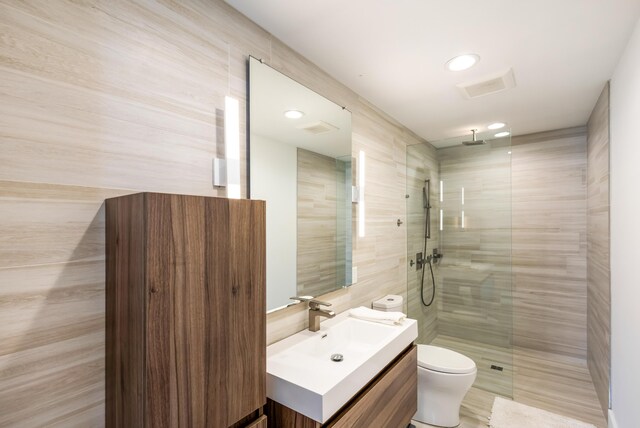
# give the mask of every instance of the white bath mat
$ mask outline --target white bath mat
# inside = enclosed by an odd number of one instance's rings
[[[498,397],[494,400],[489,426],[492,428],[512,428],[516,427],[521,428],[595,428],[594,425],[586,423],[573,419],[519,403]]]

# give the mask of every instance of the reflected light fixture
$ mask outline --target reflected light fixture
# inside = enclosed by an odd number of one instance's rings
[[[500,122],[496,122],[491,124],[486,127],[490,130],[495,130],[503,128],[505,125],[506,127],[505,123]]]
[[[509,136],[511,132],[505,131],[494,134],[496,135],[494,136],[498,138]]]
[[[358,237],[365,237],[365,151],[359,151],[358,166],[357,164],[358,172],[358,185],[359,189],[358,212]]]
[[[288,110],[284,112],[284,116],[287,118],[292,119],[298,119],[304,116],[304,112],[297,110]]]
[[[455,57],[451,59],[445,64],[446,68],[450,71],[461,71],[466,70],[474,66],[480,59],[479,55],[475,54],[464,54]]]
[[[241,195],[240,180],[240,130],[239,103],[237,99],[225,95],[224,124],[224,133],[225,159],[214,158],[213,163],[213,185],[217,187],[226,187],[226,198],[239,199]]]

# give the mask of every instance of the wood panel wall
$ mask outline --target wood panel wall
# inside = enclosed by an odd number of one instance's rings
[[[587,158],[586,129],[581,127],[515,137],[512,141],[512,218],[513,226],[512,247],[514,326],[514,345],[586,359],[587,346],[586,321],[587,289],[586,283],[587,267],[586,169]]]
[[[609,406],[610,354],[611,303],[610,296],[610,243],[609,212],[610,208],[609,183],[609,86],[608,82],[600,96],[587,125],[588,132],[587,145],[588,160],[587,165],[587,203],[588,207],[587,216],[587,362],[601,406],[605,415]]]
[[[363,149],[367,157],[367,236],[354,241],[354,265],[358,267],[358,284],[323,297],[333,302],[337,311],[369,302],[387,293],[406,294],[406,230],[395,225],[398,218],[405,222],[405,145],[421,143],[419,138],[220,0],[136,0],[124,2],[101,0],[0,0],[0,345],[0,426],[102,426],[104,419],[104,198],[142,191],[151,191],[211,196],[225,196],[211,186],[211,158],[222,153],[222,117],[225,94],[240,99],[242,113],[246,106],[246,56],[253,55],[353,112],[353,154]],[[269,315],[267,328],[269,344],[304,328],[307,321],[303,304]],[[241,115],[241,138],[245,138],[246,117]]]

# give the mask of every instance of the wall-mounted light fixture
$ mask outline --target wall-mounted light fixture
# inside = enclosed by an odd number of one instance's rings
[[[225,95],[224,124],[225,159],[214,158],[213,163],[213,185],[217,187],[226,187],[227,198],[239,199],[241,194],[240,181],[240,133],[239,104],[238,100]]]
[[[365,151],[359,151],[358,166],[357,164],[358,172],[358,237],[365,237]]]
[[[461,208],[462,206],[461,213],[461,228],[464,229],[465,229],[465,214],[464,210],[465,198],[465,191],[464,187],[461,187]]]

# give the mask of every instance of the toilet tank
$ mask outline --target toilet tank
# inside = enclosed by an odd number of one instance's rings
[[[376,310],[387,312],[403,312],[403,297],[399,295],[387,295],[382,298],[377,300],[372,303],[372,308]]]

